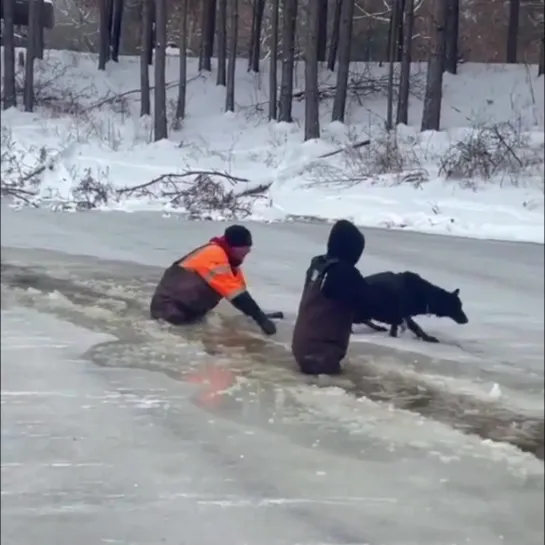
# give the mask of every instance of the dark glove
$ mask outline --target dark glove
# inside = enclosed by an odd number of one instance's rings
[[[255,320],[265,334],[270,335],[274,335],[277,330],[275,323],[264,314]]]
[[[248,292],[244,292],[231,300],[231,303],[239,310],[246,315],[250,317],[259,325],[263,332],[269,335],[276,333],[276,326],[263,312]]]
[[[265,314],[267,318],[272,319],[284,319],[284,313],[281,311],[275,311],[271,312],[266,312]]]

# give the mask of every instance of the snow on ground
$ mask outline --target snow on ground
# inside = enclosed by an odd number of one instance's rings
[[[139,59],[126,57],[99,73],[94,55],[49,50],[44,61],[37,63],[37,96],[41,105],[33,115],[13,109],[2,114],[2,177],[7,181],[19,178],[23,161],[25,174],[41,163],[49,166],[41,174],[40,196],[58,200],[71,200],[82,178],[129,188],[168,173],[178,173],[190,169],[219,170],[249,181],[238,183],[235,190],[273,183],[266,197],[253,202],[252,218],[277,221],[295,216],[331,219],[347,216],[362,225],[485,238],[524,240],[544,243],[543,168],[544,120],[543,77],[536,78],[536,67],[463,64],[458,76],[445,75],[442,132],[419,133],[425,66],[414,64],[414,94],[411,98],[409,127],[400,126],[394,142],[386,140],[382,129],[385,115],[385,94],[369,90],[369,81],[384,81],[386,67],[354,65],[354,77],[360,81],[360,100],[350,99],[346,125],[330,122],[331,100],[322,103],[322,140],[302,142],[303,101],[294,101],[294,124],[267,122],[267,73],[258,76],[246,73],[245,63],[239,63],[236,87],[236,114],[224,114],[224,88],[215,86],[215,75],[198,75],[195,61],[189,61],[188,114],[178,131],[171,128],[168,141],[152,142],[152,120],[139,117]],[[488,181],[459,172],[458,180],[445,179],[440,167],[448,155],[452,160],[456,143],[483,143],[498,146],[497,123],[504,146],[496,147],[492,161],[500,165]],[[101,207],[128,210],[173,210],[166,199],[127,198]],[[168,106],[169,120],[174,116],[178,62],[175,56],[167,57]],[[343,148],[369,137],[372,145],[325,158],[319,156]],[[334,76],[324,71],[321,76],[322,88],[334,84]],[[303,88],[302,67],[298,67],[295,86]],[[65,114],[77,106],[80,112],[76,117]],[[8,155],[16,159],[10,166],[4,159]],[[355,178],[364,180],[354,184],[346,182]]]

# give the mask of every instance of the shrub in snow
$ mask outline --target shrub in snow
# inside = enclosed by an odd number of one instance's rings
[[[311,185],[323,185],[338,184],[349,187],[364,182],[378,183],[388,177],[390,182],[419,184],[428,178],[426,171],[420,168],[420,161],[412,146],[408,143],[401,143],[393,130],[391,133],[383,133],[373,137],[367,143],[359,142],[354,142],[354,137],[349,137],[352,141],[350,145],[336,152],[327,154],[312,163],[310,168],[312,177]],[[335,155],[337,159],[334,163],[328,160]]]
[[[36,60],[34,72],[34,103],[36,107],[46,108],[56,117],[64,114],[73,115],[78,115],[85,109],[85,105],[91,101],[98,93],[93,81],[89,77],[84,78],[76,69],[73,62],[69,64],[70,56],[65,56],[61,60],[50,53],[46,52],[43,60]],[[22,95],[24,87],[24,63],[18,67],[16,73],[16,93]]]
[[[405,172],[410,169],[420,166],[419,158],[411,147],[401,145],[395,132],[385,133],[373,138],[369,146],[360,150],[358,159],[361,165],[366,167],[371,175],[394,174],[399,174]]]
[[[502,180],[507,176],[516,186],[522,178],[535,175],[543,168],[543,144],[539,149],[531,145],[529,134],[521,132],[513,123],[501,123],[491,125],[484,125],[476,127],[463,139],[450,146],[440,162],[439,174],[449,179],[461,180],[467,183],[471,180],[488,180],[498,177]]]
[[[82,178],[72,191],[72,200],[61,204],[68,209],[74,207],[78,210],[89,210],[106,206],[113,200],[116,200],[116,190],[110,182],[98,180],[93,176],[91,169],[87,168]]]
[[[0,177],[0,194],[2,198],[9,197],[29,205],[35,205],[35,197],[42,180],[42,176],[46,169],[52,169],[52,162],[47,149],[43,147],[26,149],[13,140],[11,132],[7,127],[2,127],[1,134]]]

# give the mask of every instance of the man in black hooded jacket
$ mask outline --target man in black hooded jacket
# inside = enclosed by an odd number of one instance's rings
[[[307,271],[305,282],[292,339],[292,352],[302,372],[311,375],[324,374],[335,375],[341,372],[340,364],[346,355],[349,343],[355,311],[365,307],[367,295],[366,283],[355,265],[362,255],[365,245],[365,237],[354,224],[346,220],[339,220],[332,226],[327,245],[327,253],[313,258]]]

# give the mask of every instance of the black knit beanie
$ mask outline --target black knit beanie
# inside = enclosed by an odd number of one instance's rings
[[[232,225],[225,229],[224,236],[227,243],[232,247],[237,247],[252,246],[252,236],[249,230],[245,227],[241,225]]]

